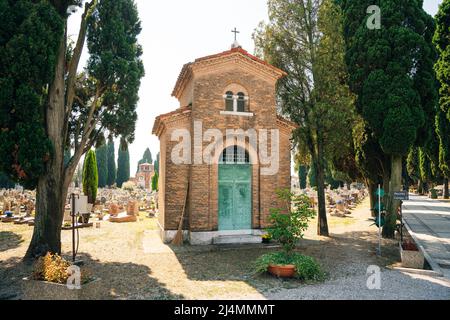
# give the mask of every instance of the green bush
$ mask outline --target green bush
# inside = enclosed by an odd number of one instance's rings
[[[431,199],[438,199],[438,194],[436,189],[431,189],[430,192]]]
[[[158,191],[159,187],[158,188],[159,176],[157,172],[155,172],[155,173],[151,180],[152,190],[153,191]]]
[[[87,154],[85,158],[83,169],[82,180],[83,188],[83,192],[88,198],[88,203],[95,204],[96,199],[97,195],[98,183],[98,176],[96,156],[95,152],[91,149]]]
[[[304,232],[307,230],[309,221],[316,215],[315,211],[310,208],[310,199],[305,195],[296,195],[287,189],[285,190],[278,190],[277,193],[278,198],[286,204],[286,208],[279,208],[271,209],[271,215],[270,220],[271,226],[266,230],[273,239],[281,244],[286,255],[289,255],[295,247],[298,241],[303,238]]]
[[[325,273],[321,269],[320,265],[311,257],[302,255],[297,253],[294,253],[288,256],[283,252],[276,252],[263,255],[257,259],[254,265],[254,271],[257,273],[264,273],[268,271],[269,265],[294,265],[296,273],[295,275],[298,279],[306,281],[323,281],[325,277]]]
[[[293,252],[298,241],[303,238],[304,232],[308,227],[308,223],[315,215],[314,210],[310,209],[310,201],[308,197],[304,195],[295,195],[289,189],[276,191],[278,198],[286,204],[285,208],[271,209],[271,227],[266,230],[271,237],[282,245],[283,251],[263,255],[256,260],[254,267],[255,273],[264,273],[268,271],[269,265],[295,265],[296,278],[307,281],[318,281],[323,280],[325,275],[320,266],[313,258]]]

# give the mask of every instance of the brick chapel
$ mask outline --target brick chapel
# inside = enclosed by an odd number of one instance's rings
[[[230,50],[218,54],[200,58],[183,66],[172,94],[179,100],[180,106],[177,110],[158,116],[154,124],[153,132],[160,140],[159,223],[162,240],[170,243],[179,228],[181,218],[184,212],[182,227],[185,239],[194,245],[211,244],[260,242],[263,230],[269,223],[270,209],[285,206],[277,198],[275,193],[277,189],[291,188],[291,137],[296,125],[276,114],[276,85],[278,80],[286,75],[283,71],[250,54],[235,43]],[[199,132],[204,133],[210,129],[224,138],[211,154],[210,162],[202,161],[203,153],[214,140],[208,135],[198,137]],[[229,132],[251,132],[266,133],[257,143],[250,143],[250,134],[241,139],[227,139]],[[186,133],[188,148],[184,162],[174,161],[174,154],[178,155],[180,140],[179,131]],[[275,154],[272,163],[261,160],[261,154]]]

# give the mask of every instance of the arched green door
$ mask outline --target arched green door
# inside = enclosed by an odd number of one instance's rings
[[[252,229],[252,216],[251,212],[252,206],[252,187],[251,189],[252,173],[251,166],[248,162],[248,154],[239,161],[240,157],[233,157],[231,162],[229,157],[227,162],[224,155],[223,160],[219,167],[219,231],[248,230]]]

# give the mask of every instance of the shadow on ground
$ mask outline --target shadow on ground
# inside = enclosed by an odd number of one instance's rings
[[[415,211],[420,212],[424,210],[424,207],[431,207],[431,209],[430,210],[434,212],[437,211],[448,213],[450,213],[450,208],[447,206],[429,206],[425,204],[423,205],[416,205],[406,204],[406,209],[409,211]]]
[[[9,250],[14,249],[19,247],[23,241],[23,237],[13,232],[7,231],[0,231],[0,252],[3,252]]]
[[[261,255],[282,249],[276,248],[265,248],[260,245],[241,246],[214,247],[200,251],[191,251],[189,246],[183,247],[171,247],[189,279],[196,281],[242,281],[253,287],[261,294],[267,298],[267,294],[282,289],[291,289],[316,284],[314,283],[305,283],[295,279],[284,280],[275,278],[269,275],[255,275],[253,271],[253,263]],[[324,271],[328,274],[327,281],[358,275],[365,276],[369,265],[378,265],[383,268],[399,260],[398,248],[395,241],[386,241],[383,249],[384,257],[376,256],[377,240],[373,232],[352,232],[332,236],[321,240],[314,240],[306,239],[301,241],[296,251],[302,254],[314,257],[323,267]]]
[[[87,254],[81,254],[77,258],[83,261],[82,272],[87,272],[91,275],[101,279],[97,285],[96,296],[89,298],[95,300],[140,300],[144,299],[149,300],[162,300],[183,299],[183,296],[174,294],[162,284],[152,277],[152,273],[149,267],[132,263],[119,263],[115,262],[107,263],[102,263],[93,259]],[[16,300],[27,299],[23,294],[23,278],[28,276],[32,273],[33,267],[25,264],[19,259],[15,258],[7,261],[0,261],[0,300],[7,300],[12,299]]]

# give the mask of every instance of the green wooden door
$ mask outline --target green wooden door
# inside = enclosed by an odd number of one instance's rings
[[[248,230],[252,228],[251,209],[251,166],[247,164],[223,164],[219,166],[219,230],[225,231],[238,230]]]

